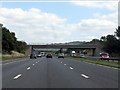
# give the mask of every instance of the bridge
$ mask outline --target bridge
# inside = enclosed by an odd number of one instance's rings
[[[55,49],[53,50],[57,49],[55,50],[60,50],[60,48],[68,50],[66,49],[68,49],[72,51],[73,50],[74,50],[79,53],[81,51],[86,50],[89,54],[91,56],[98,56],[101,51],[98,45],[94,44],[88,44],[74,45],[56,45],[53,44],[49,45],[28,45],[29,48],[28,49],[26,53],[26,54],[30,54],[33,50],[40,50],[38,51],[42,50],[40,51],[45,50],[51,49],[49,50]]]

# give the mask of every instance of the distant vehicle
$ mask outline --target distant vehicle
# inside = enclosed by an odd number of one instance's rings
[[[80,57],[85,57],[85,55],[84,54],[80,54]]]
[[[52,58],[52,54],[48,54],[47,53],[46,58]]]
[[[71,56],[76,56],[76,52],[74,51],[72,51],[71,54]]]
[[[42,55],[40,54],[38,54],[37,57],[42,57]]]
[[[45,52],[40,52],[41,56],[45,56]]]
[[[58,58],[64,58],[64,53],[59,53],[58,56]]]
[[[35,54],[31,54],[30,57],[30,59],[34,58],[35,60],[37,57],[37,55]]]
[[[104,52],[100,53],[100,59],[109,59],[109,54]]]

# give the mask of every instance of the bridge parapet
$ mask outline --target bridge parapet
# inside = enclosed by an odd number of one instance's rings
[[[93,44],[84,44],[80,45],[28,45],[31,46],[34,48],[66,48],[64,49],[69,48],[97,48],[97,45]]]

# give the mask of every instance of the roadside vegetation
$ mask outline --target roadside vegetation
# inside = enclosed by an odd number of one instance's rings
[[[103,36],[99,39],[94,39],[91,41],[86,43],[90,43],[99,45],[99,49],[100,48],[105,52],[109,53],[111,55],[109,56],[116,57],[120,57],[120,26],[118,26],[118,30],[117,28],[115,32],[113,35],[108,34],[110,35],[104,36]]]
[[[3,54],[1,57],[3,61],[8,60],[19,58],[23,58],[26,57],[24,54],[16,52],[17,51],[12,51],[11,50],[12,54]]]
[[[2,57],[2,60],[12,59],[17,58],[25,57],[25,52],[27,48],[27,43],[23,41],[18,41],[14,32],[10,32],[10,30],[5,27],[2,27],[2,53],[0,57]]]
[[[87,62],[96,64],[103,65],[116,68],[120,68],[120,65],[118,61],[114,61],[110,60],[111,61],[97,59],[95,58],[86,58],[88,57],[81,58],[69,57],[65,57],[67,58],[71,58],[75,60]]]

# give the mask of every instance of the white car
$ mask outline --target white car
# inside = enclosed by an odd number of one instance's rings
[[[40,54],[38,54],[37,57],[42,57],[42,55]]]
[[[64,58],[64,53],[59,53],[58,56],[58,58]]]

